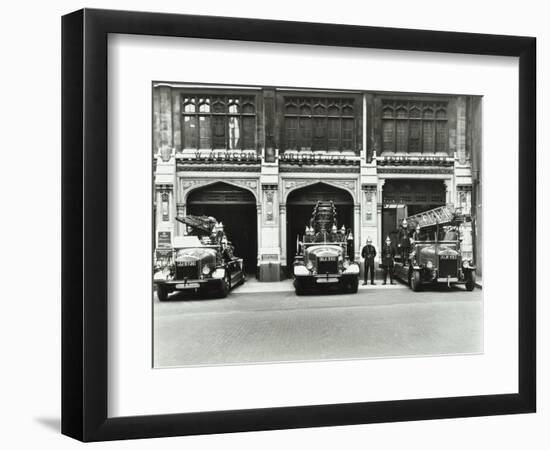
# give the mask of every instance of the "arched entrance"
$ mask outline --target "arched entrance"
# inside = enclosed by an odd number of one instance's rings
[[[244,258],[244,268],[247,273],[255,273],[257,264],[257,218],[256,199],[250,191],[222,182],[218,182],[192,191],[187,198],[186,206],[187,214],[212,216],[223,223],[229,239],[235,247],[235,255]]]
[[[296,250],[297,235],[303,236],[305,227],[308,224],[312,214],[314,205],[319,201],[333,201],[336,207],[337,215],[338,227],[344,226],[351,229],[355,236],[356,232],[353,227],[353,207],[354,203],[351,194],[345,190],[320,182],[293,191],[289,194],[286,202],[287,214],[287,241],[286,245],[287,265],[287,271],[292,265]]]

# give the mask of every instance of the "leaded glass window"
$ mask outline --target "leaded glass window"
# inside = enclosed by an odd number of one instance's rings
[[[256,149],[256,111],[255,98],[251,96],[200,95],[182,96],[182,117],[183,149]]]
[[[318,150],[341,151],[346,150],[355,151],[356,145],[356,128],[354,99],[350,98],[291,97],[284,97],[284,108],[283,141],[285,150]]]
[[[382,152],[409,153],[432,153],[437,152],[448,153],[448,127],[447,102],[434,102],[391,100],[385,100],[382,105]]]

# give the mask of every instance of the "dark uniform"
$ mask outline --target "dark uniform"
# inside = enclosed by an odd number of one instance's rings
[[[353,263],[354,259],[354,241],[350,232],[348,230],[347,241],[347,254],[351,262],[352,261]]]
[[[364,272],[364,283],[367,284],[368,274],[370,270],[370,276],[371,284],[374,284],[374,261],[377,254],[374,246],[370,244],[366,244],[362,249],[361,255],[364,259],[365,263]]]
[[[410,251],[410,242],[409,235],[407,227],[400,227],[398,235],[398,244],[400,251],[401,260],[403,264],[407,264]]]
[[[393,246],[385,243],[383,247],[381,255],[382,259],[382,263],[381,266],[383,267],[384,271],[383,277],[384,281],[383,283],[386,284],[388,273],[390,278],[390,283],[393,284],[393,276],[394,264],[395,250]]]

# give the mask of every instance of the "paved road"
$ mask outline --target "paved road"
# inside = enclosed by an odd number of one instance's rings
[[[414,293],[402,285],[388,287],[376,286],[362,289],[355,295],[326,294],[296,297],[289,284],[275,292],[251,292],[249,287],[234,291],[228,298],[208,300],[178,293],[171,301],[161,303],[154,299],[154,357],[155,367],[228,364],[400,356],[478,353],[483,351],[483,315],[482,290],[467,292],[461,287]]]

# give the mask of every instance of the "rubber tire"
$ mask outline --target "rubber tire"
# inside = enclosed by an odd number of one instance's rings
[[[231,288],[231,281],[230,276],[228,277],[226,276],[221,282],[221,284],[220,289],[218,294],[218,298],[226,298]]]
[[[306,289],[304,288],[303,283],[300,282],[296,279],[294,282],[295,288],[295,292],[297,296],[302,296],[306,293]]]
[[[164,286],[160,285],[157,285],[157,296],[159,301],[162,302],[167,301],[168,299],[168,289]]]
[[[345,285],[344,292],[347,293],[353,294],[358,292],[358,286],[359,282],[358,279],[354,279],[356,280],[351,280],[350,283]]]
[[[413,270],[410,280],[410,285],[411,289],[415,292],[417,292],[421,290],[421,285],[420,272],[417,270]]]
[[[466,281],[465,286],[467,291],[474,291],[476,279],[475,272],[470,270],[465,272],[465,277]]]

